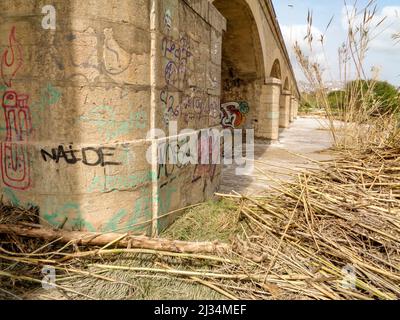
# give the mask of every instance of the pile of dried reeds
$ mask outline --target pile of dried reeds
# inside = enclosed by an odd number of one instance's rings
[[[258,280],[258,287],[271,282],[281,290],[292,291],[314,298],[398,299],[400,295],[400,148],[378,148],[360,152],[348,153],[341,159],[323,165],[318,171],[299,174],[295,181],[282,184],[277,195],[269,195],[262,199],[237,198],[242,214],[251,231],[245,239],[240,242],[237,249],[252,261],[263,260],[256,265],[262,279],[277,278],[263,283]],[[279,279],[282,275],[296,279],[291,281]],[[246,269],[245,273],[253,273],[252,268]]]
[[[120,292],[122,286],[134,291],[138,290],[136,280],[145,278],[158,279],[182,280],[203,285],[217,292],[220,296],[235,299],[399,299],[400,293],[400,147],[387,147],[343,154],[340,159],[322,164],[320,169],[300,173],[290,182],[279,183],[277,190],[262,197],[253,198],[240,195],[219,195],[236,203],[232,217],[241,229],[233,240],[232,250],[225,254],[209,254],[169,252],[164,250],[116,249],[116,241],[98,249],[79,247],[72,242],[62,246],[55,241],[43,245],[32,240],[27,241],[15,236],[8,242],[3,242],[0,247],[0,278],[8,295],[18,295],[27,283],[41,283],[40,269],[44,265],[54,266],[58,276],[56,284],[60,292],[71,298],[97,298],[94,281],[112,284]],[[121,257],[128,254],[130,259],[143,259],[146,264],[121,263]],[[91,285],[77,285],[89,279],[93,280]],[[19,292],[13,290],[13,284],[18,284]]]

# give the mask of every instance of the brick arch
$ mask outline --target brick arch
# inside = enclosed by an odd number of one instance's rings
[[[268,55],[268,49],[267,44],[265,40],[267,37],[265,22],[263,14],[263,10],[260,5],[260,2],[257,0],[245,0],[251,11],[253,15],[257,28],[260,41],[261,45],[262,53],[264,61],[264,73],[266,77],[267,75],[267,67],[266,58]]]
[[[252,81],[259,79],[265,79],[264,55],[262,43],[260,36],[260,31],[257,25],[256,19],[248,0],[214,0],[213,4],[227,20],[227,29],[223,36],[222,61],[222,76],[223,80],[230,79],[238,83]]]
[[[283,95],[284,81],[286,79],[286,86],[292,90],[297,91],[294,74],[281,32],[276,17],[271,0],[209,0],[226,20],[227,26],[222,38],[221,107],[222,125],[226,124],[223,119],[230,119],[229,112],[234,112],[239,121],[230,127],[237,128],[254,128],[257,137],[271,139],[277,139],[279,131],[279,114],[280,96],[285,95],[287,100],[291,95],[286,91]],[[239,107],[243,102],[246,106],[243,114]],[[225,117],[224,109],[229,109]],[[236,126],[240,123],[240,127]]]
[[[265,72],[265,54],[258,24],[256,15],[259,15],[250,4],[255,1],[249,0],[214,0],[213,4],[226,20],[227,26],[222,38],[221,84],[222,89],[221,96],[221,110],[222,117],[221,122],[223,126],[235,128],[245,128],[253,127],[256,117],[256,113],[260,106],[260,99],[259,99],[261,88],[268,76]],[[233,123],[230,122],[231,117],[229,115],[234,112],[238,120]],[[237,106],[246,106],[241,109]],[[259,1],[255,2],[259,5]]]
[[[238,1],[232,0],[208,0],[226,17],[222,11],[221,6],[237,7],[238,2],[246,4],[246,10],[244,11],[250,12],[257,35],[256,34],[257,40],[260,46],[260,50],[256,55],[260,61],[258,66],[260,70],[262,70],[265,80],[269,78],[273,60],[271,58],[279,58],[282,74],[288,75],[291,86],[296,91],[296,96],[298,93],[297,85],[292,82],[296,82],[290,62],[276,17],[271,0],[242,0]],[[228,20],[228,29],[229,27],[229,18]]]

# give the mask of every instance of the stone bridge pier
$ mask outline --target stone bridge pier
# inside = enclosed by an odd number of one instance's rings
[[[279,139],[279,127],[286,128],[296,118],[300,95],[271,0],[45,0],[1,0],[0,5],[0,97],[2,108],[0,115],[0,190],[5,203],[26,208],[38,208],[42,225],[71,230],[110,232],[128,232],[155,235],[168,226],[181,213],[178,209],[209,199],[220,185],[221,164],[197,162],[205,155],[213,157],[219,140],[214,140],[216,129],[255,129],[255,137],[269,140]],[[186,151],[187,141],[194,137],[201,141],[195,153]],[[181,161],[188,153],[195,161]]]

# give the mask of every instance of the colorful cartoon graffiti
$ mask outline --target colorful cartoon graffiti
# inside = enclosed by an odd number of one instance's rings
[[[1,143],[0,152],[2,179],[4,184],[11,188],[19,190],[25,190],[29,188],[31,184],[30,163],[27,145],[28,139],[32,129],[31,115],[28,103],[30,97],[25,94],[19,94],[12,89],[12,82],[23,63],[22,48],[16,38],[16,30],[13,26],[9,35],[9,47],[4,50],[0,68],[1,72],[1,76],[7,88],[3,95],[2,102],[6,126],[6,136],[5,141]]]
[[[232,128],[234,129],[239,127],[245,123],[246,119],[246,115],[250,110],[248,103],[244,101],[238,102],[231,102],[225,103],[221,105],[221,125],[225,128]]]

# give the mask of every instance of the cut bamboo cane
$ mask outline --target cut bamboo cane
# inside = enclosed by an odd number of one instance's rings
[[[227,253],[231,248],[229,244],[214,242],[191,242],[172,240],[157,238],[151,238],[143,236],[127,236],[122,239],[121,234],[111,233],[104,234],[100,233],[69,231],[48,229],[41,227],[36,228],[19,225],[14,225],[0,224],[0,234],[4,234],[17,235],[32,238],[39,238],[47,241],[51,241],[57,238],[62,243],[73,242],[78,245],[89,246],[105,246],[113,242],[117,239],[121,238],[118,242],[113,244],[114,247],[125,248],[139,248],[182,253]]]

